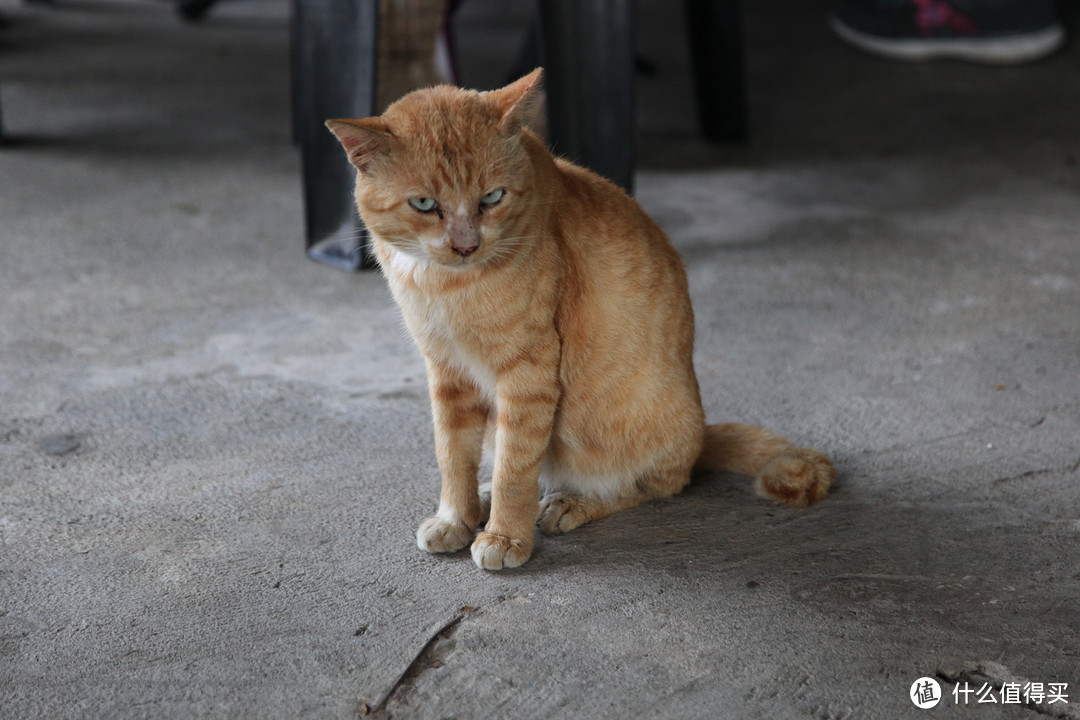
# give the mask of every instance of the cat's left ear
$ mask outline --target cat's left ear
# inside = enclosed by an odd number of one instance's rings
[[[519,131],[522,126],[528,125],[542,92],[542,67],[535,70],[501,89],[491,91],[487,94],[501,118],[500,125],[504,130],[513,133]]]
[[[383,119],[376,117],[358,119],[332,119],[326,121],[326,125],[334,134],[345,149],[351,163],[361,172],[365,172],[376,157],[389,152],[393,136]]]

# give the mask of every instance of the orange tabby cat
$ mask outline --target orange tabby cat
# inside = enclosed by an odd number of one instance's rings
[[[647,500],[673,495],[687,486],[693,468],[727,470],[755,476],[759,493],[794,506],[805,506],[824,497],[835,473],[827,457],[756,427],[732,424],[706,426],[692,361],[694,326],[683,263],[664,234],[629,196],[608,181],[553,155],[524,124],[540,88],[540,69],[504,88],[482,93],[441,86],[412,92],[388,108],[381,117],[327,121],[357,169],[356,201],[379,263],[426,364],[442,487],[438,513],[422,522],[417,533],[418,546],[432,552],[452,552],[470,545],[475,564],[490,570],[519,566],[531,556],[536,524],[546,533],[564,532]],[[485,438],[495,451],[489,506],[480,496],[477,474]]]

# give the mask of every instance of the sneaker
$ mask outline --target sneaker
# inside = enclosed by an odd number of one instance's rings
[[[914,61],[950,58],[990,64],[1013,64],[1039,59],[1057,50],[1064,43],[1065,33],[1051,0],[840,0],[839,6],[829,20],[830,26],[840,38],[865,51],[892,59]]]

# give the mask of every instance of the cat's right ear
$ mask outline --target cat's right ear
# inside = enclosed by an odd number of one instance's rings
[[[357,119],[332,119],[326,121],[326,126],[333,132],[344,148],[352,165],[362,172],[366,172],[374,159],[389,152],[392,134],[384,121],[377,117]]]
[[[503,129],[510,132],[517,132],[523,126],[529,125],[537,108],[542,92],[542,82],[543,72],[542,68],[537,68],[533,71],[507,86],[487,93],[501,118],[500,124]]]

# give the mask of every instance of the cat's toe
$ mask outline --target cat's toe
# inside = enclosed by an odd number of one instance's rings
[[[587,522],[588,518],[584,510],[581,506],[584,501],[583,496],[560,493],[552,493],[543,497],[540,504],[540,511],[538,519],[538,525],[544,534],[553,535],[568,532]]]
[[[798,448],[770,460],[760,472],[757,482],[758,494],[794,507],[804,507],[820,501],[827,493],[835,476],[835,470],[828,458],[818,451],[806,448]]]
[[[474,530],[461,521],[450,521],[434,516],[426,519],[421,523],[417,531],[417,543],[420,548],[429,552],[435,553],[454,552],[465,548],[474,538]]]
[[[481,532],[476,537],[471,548],[471,555],[476,565],[482,569],[489,570],[498,570],[517,567],[523,564],[531,554],[533,543],[531,539],[512,538],[488,532]]]

